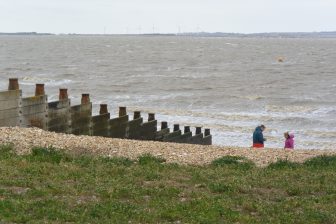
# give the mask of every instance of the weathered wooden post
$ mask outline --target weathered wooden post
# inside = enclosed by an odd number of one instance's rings
[[[126,138],[133,139],[141,139],[141,135],[142,129],[143,118],[141,116],[141,112],[139,111],[134,111],[134,113],[133,120],[129,121],[128,120],[126,131]]]
[[[62,88],[64,89],[59,89],[59,100],[54,102],[49,102],[48,105],[48,130],[51,131],[61,133],[69,133],[70,121],[71,117],[70,106],[70,99],[68,99],[68,96],[67,89]]]
[[[161,130],[167,129],[168,127],[168,122],[164,121],[162,121],[161,124]]]
[[[134,115],[133,118],[134,120],[137,119],[141,118],[141,112],[139,111],[134,111]]]
[[[108,112],[107,104],[100,104],[100,109],[99,114],[102,115],[103,114],[107,114]]]
[[[141,140],[153,140],[153,142],[156,138],[157,126],[157,121],[155,118],[155,114],[153,113],[148,113],[148,120],[147,122],[142,124],[141,127]]]
[[[196,131],[195,135],[190,138],[190,143],[193,144],[202,144],[203,138],[202,128],[200,127],[196,127]]]
[[[8,90],[19,90],[19,86],[18,79],[16,78],[10,78],[9,81]]]
[[[86,93],[84,94],[82,94],[81,103],[83,105],[91,103],[90,102],[90,95]]]
[[[62,89],[59,89],[59,98],[60,102],[62,100],[68,100],[68,90],[64,88],[60,88]]]
[[[45,85],[43,84],[36,84],[35,92],[35,96],[41,96],[45,95]]]
[[[148,121],[154,121],[155,119],[155,113],[149,113],[148,116]]]
[[[119,107],[119,113],[117,118],[114,118],[109,120],[109,124],[110,132],[109,136],[113,138],[125,138],[126,136],[126,131],[127,123],[129,119],[129,117],[127,114],[127,108],[125,107]]]
[[[80,105],[76,105],[71,107],[71,133],[77,135],[91,135],[92,133],[91,127],[92,115],[92,104],[90,101],[90,95],[87,93],[83,93],[81,99],[81,103]]]
[[[210,132],[210,129],[205,129],[204,136],[203,141],[202,139],[202,144],[205,145],[212,145],[212,136]]]
[[[127,115],[126,107],[119,107],[119,117],[122,117]]]
[[[107,104],[100,104],[100,106],[99,115],[95,116],[92,117],[92,135],[95,136],[101,136],[106,137],[110,136],[109,129],[110,131],[109,122],[110,118],[110,114],[108,112]]]

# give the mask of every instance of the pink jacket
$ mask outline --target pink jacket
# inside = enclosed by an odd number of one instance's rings
[[[288,139],[286,139],[285,144],[285,148],[290,149],[294,149],[294,134],[290,134]]]

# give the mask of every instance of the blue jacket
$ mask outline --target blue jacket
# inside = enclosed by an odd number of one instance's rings
[[[264,138],[261,127],[259,125],[255,130],[253,134],[253,143],[257,143],[264,144]]]

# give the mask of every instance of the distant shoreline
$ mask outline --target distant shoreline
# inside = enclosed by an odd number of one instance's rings
[[[336,31],[326,32],[282,32],[260,33],[253,33],[249,34],[239,33],[233,33],[213,32],[215,33],[204,32],[192,33],[194,32],[186,33],[158,33],[136,34],[79,34],[75,33],[61,34],[48,33],[28,32],[18,32],[10,33],[0,32],[0,36],[51,36],[55,35],[68,36],[167,36],[198,37],[226,37],[231,38],[229,37],[250,38],[336,38]]]

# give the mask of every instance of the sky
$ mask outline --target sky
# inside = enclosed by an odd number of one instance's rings
[[[0,0],[0,32],[35,32],[97,34],[120,34],[131,33],[135,34],[156,32],[165,33],[192,32],[223,32],[246,33],[269,32],[300,32],[323,31],[336,31],[336,0]]]

